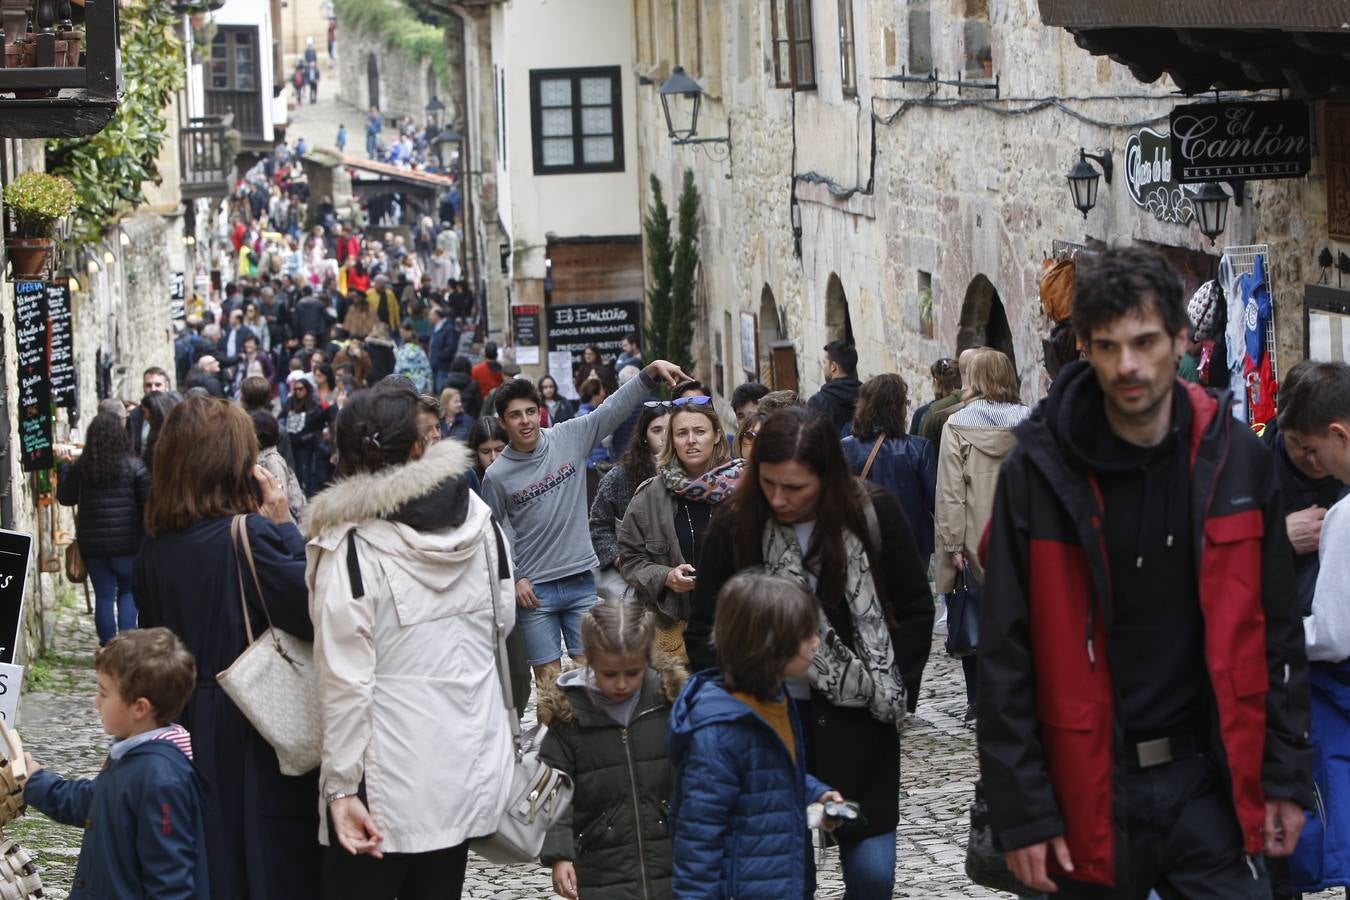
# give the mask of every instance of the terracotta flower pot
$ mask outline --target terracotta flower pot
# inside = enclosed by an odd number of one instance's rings
[[[12,266],[12,278],[19,280],[38,280],[45,274],[47,261],[54,248],[54,241],[50,238],[22,238],[12,237],[5,240],[6,254]]]
[[[5,57],[4,64],[6,68],[28,68],[34,66],[36,58],[36,46],[30,41],[8,43],[4,44],[4,51]]]

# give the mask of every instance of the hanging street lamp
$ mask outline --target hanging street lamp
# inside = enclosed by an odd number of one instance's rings
[[[1225,230],[1228,213],[1229,195],[1218,183],[1208,182],[1201,185],[1196,193],[1191,196],[1191,200],[1201,232],[1210,239],[1212,245]]]
[[[1113,171],[1113,160],[1110,151],[1106,150],[1101,154],[1088,154],[1080,146],[1080,158],[1074,165],[1067,176],[1074,205],[1086,218],[1090,210],[1096,205],[1098,194],[1100,177],[1104,174],[1107,185],[1111,183]],[[1092,159],[1101,165],[1101,175],[1088,161]]]

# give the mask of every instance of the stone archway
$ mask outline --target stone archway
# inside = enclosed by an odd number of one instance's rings
[[[367,61],[367,67],[368,106],[380,108],[380,80],[378,59],[374,53],[369,53]]]
[[[758,330],[758,353],[759,379],[767,384],[771,377],[772,361],[772,344],[786,339],[775,297],[770,286],[766,284],[762,287],[757,320]]]
[[[969,348],[987,346],[1005,353],[1016,367],[1016,358],[1011,330],[1005,309],[997,290],[987,277],[981,274],[973,279],[967,289],[961,310],[956,342],[957,353]]]
[[[842,340],[849,344],[855,344],[847,298],[838,274],[831,273],[827,283],[825,313],[826,334],[829,341]]]

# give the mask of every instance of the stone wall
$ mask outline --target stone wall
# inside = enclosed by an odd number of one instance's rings
[[[761,367],[777,332],[774,308],[798,350],[802,389],[807,394],[820,385],[822,345],[843,333],[844,309],[859,350],[861,377],[893,370],[910,381],[915,404],[928,400],[928,365],[980,335],[992,285],[1006,313],[1025,400],[1036,400],[1044,391],[1040,343],[1050,325],[1039,305],[1036,276],[1055,241],[1156,244],[1216,255],[1223,245],[1270,241],[1275,269],[1282,369],[1302,353],[1301,287],[1326,236],[1324,186],[1318,173],[1303,181],[1249,184],[1247,205],[1230,210],[1228,231],[1213,250],[1195,225],[1165,224],[1131,202],[1125,190],[1126,135],[1147,123],[1164,131],[1175,99],[1170,83],[1140,84],[1124,68],[1081,51],[1065,31],[1042,26],[1035,0],[982,3],[854,3],[858,97],[842,94],[836,4],[814,4],[815,90],[794,92],[775,86],[769,8],[755,4],[701,4],[681,4],[680,20],[654,13],[652,0],[636,0],[640,72],[658,83],[678,63],[708,91],[699,123],[700,136],[721,136],[730,127],[733,151],[731,163],[671,144],[655,89],[639,89],[638,131],[645,192],[647,171],[659,176],[670,197],[685,166],[693,167],[704,202],[702,270],[705,315],[696,343],[702,376],[721,360],[728,370],[727,391],[739,380],[741,313],[755,316]],[[1116,175],[1086,220],[1072,206],[1065,176],[1081,147],[1113,149]],[[916,62],[933,67],[945,80],[970,71],[987,41],[1000,82],[999,100],[987,90],[878,81]],[[794,189],[801,208],[801,256],[796,256],[789,210]],[[920,320],[919,296],[930,285],[934,304],[931,337]]]
[[[420,124],[425,121],[425,108],[434,92],[447,107],[446,121],[459,122],[462,88],[458,86],[459,61],[462,45],[451,54],[449,72],[453,85],[436,79],[430,60],[418,59],[390,49],[385,43],[381,34],[361,29],[353,24],[339,20],[339,46],[337,63],[340,101],[366,111],[372,104],[370,65],[373,58],[380,107],[386,122],[406,114]],[[352,135],[353,146],[363,147],[364,136]]]
[[[90,249],[99,266],[93,273],[81,263],[75,274],[81,288],[73,295],[73,328],[79,391],[77,418],[73,420],[64,409],[58,412],[54,433],[59,442],[77,438],[97,411],[98,361],[111,362],[112,397],[139,401],[142,370],[153,365],[174,371],[168,300],[170,272],[182,268],[182,237],[180,221],[144,211],[124,221],[125,244],[116,230]],[[54,605],[61,593],[77,589],[61,575],[40,572],[39,549],[55,545],[49,538],[53,526],[62,542],[74,536],[72,511],[56,506],[54,526],[46,514],[39,516],[35,474],[21,472],[16,456],[7,475],[13,487],[11,498],[12,521],[3,526],[35,536],[25,603],[25,619],[17,656],[23,662],[49,649]],[[9,439],[16,434],[14,338],[11,328],[3,334],[4,391]],[[18,168],[42,168],[40,150],[19,156]],[[12,309],[13,287],[5,283],[3,291],[5,304]],[[63,560],[64,546],[47,552]],[[37,536],[40,528],[47,532],[40,541]]]

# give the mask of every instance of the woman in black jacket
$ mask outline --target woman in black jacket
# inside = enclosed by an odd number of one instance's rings
[[[714,515],[704,539],[685,638],[692,671],[717,663],[710,641],[719,590],[739,570],[757,566],[807,585],[821,603],[821,646],[807,680],[786,684],[801,714],[810,772],[848,798],[860,802],[865,823],[846,825],[837,830],[847,896],[891,896],[894,878],[899,779],[898,719],[914,707],[930,646],[934,609],[925,571],[898,500],[884,490],[872,489],[854,478],[841,450],[837,430],[827,417],[804,406],[775,411],[761,427],[738,493]]]
[[[240,595],[241,569],[230,535],[232,519],[242,513],[261,589],[261,599],[246,566],[242,572],[244,603],[256,637],[271,623],[303,641],[313,640],[305,578],[305,541],[290,515],[285,490],[257,464],[258,444],[250,417],[236,403],[190,395],[173,411],[162,432],[146,519],[147,536],[134,566],[134,585],[143,627],[167,627],[181,638],[197,660],[198,682],[178,721],[191,733],[194,758],[205,785],[205,825],[211,896],[236,900],[304,900],[318,897],[321,883],[317,769],[298,778],[282,775],[276,754],[219,686],[215,676],[236,661],[248,643]]]
[[[312,496],[321,488],[325,470],[321,438],[330,418],[319,403],[309,376],[293,372],[289,379],[290,394],[280,417],[290,440],[297,476],[307,497]]]
[[[95,592],[95,621],[100,647],[121,631],[137,628],[137,610],[132,587],[132,565],[143,538],[142,513],[150,491],[150,478],[145,465],[132,454],[128,435],[119,416],[101,412],[90,422],[82,455],[73,464],[63,464],[58,472],[57,500],[63,505],[76,506],[76,540]]]

